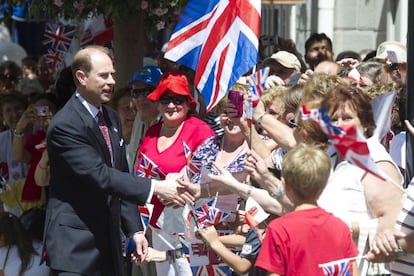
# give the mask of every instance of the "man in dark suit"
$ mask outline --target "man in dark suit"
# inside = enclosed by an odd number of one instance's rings
[[[164,201],[172,205],[181,206],[194,200],[191,194],[179,188],[174,180],[159,181],[136,177],[128,173],[125,147],[122,137],[120,122],[115,112],[103,104],[110,100],[115,82],[113,77],[114,71],[112,60],[106,48],[94,46],[82,49],[75,55],[71,66],[76,85],[77,91],[62,109],[54,117],[49,127],[47,138],[51,178],[45,228],[44,243],[47,264],[51,267],[53,275],[125,275],[122,264],[121,235],[121,227],[126,236],[131,238],[136,247],[134,259],[140,260],[146,256],[148,244],[143,233],[136,205],[148,202],[154,192]]]

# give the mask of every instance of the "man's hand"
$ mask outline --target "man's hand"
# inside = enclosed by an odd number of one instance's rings
[[[267,167],[265,160],[258,155],[254,150],[252,150],[248,152],[247,157],[245,163],[245,170],[249,173],[253,180],[259,184],[263,188],[267,188],[265,187],[264,187],[266,180],[269,177],[270,173]]]
[[[278,76],[274,75],[269,75],[265,82],[265,88],[268,89],[272,87],[279,86],[284,86],[285,84],[284,80]]]
[[[174,208],[183,207],[187,203],[194,204],[195,198],[194,194],[198,194],[195,192],[196,188],[192,186],[189,186],[193,184],[188,184],[188,186],[183,185],[185,184],[180,184],[176,181],[181,181],[181,177],[180,180],[172,179],[168,179],[160,181],[156,180],[153,180],[154,189],[154,193],[158,196],[158,198],[165,206]]]
[[[139,265],[146,259],[148,252],[148,242],[145,236],[144,232],[138,232],[133,235],[132,239],[135,244],[135,248],[134,252],[131,253],[131,258],[134,263],[138,266]]]

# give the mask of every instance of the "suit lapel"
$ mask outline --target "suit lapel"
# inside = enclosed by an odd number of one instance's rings
[[[99,147],[95,147],[103,154],[101,155],[104,161],[108,166],[112,166],[111,158],[110,153],[107,146],[104,138],[96,121],[96,120],[75,96],[72,98],[74,102],[74,109],[76,110],[84,124],[87,128],[89,128],[98,143]],[[91,140],[92,146],[96,143]]]

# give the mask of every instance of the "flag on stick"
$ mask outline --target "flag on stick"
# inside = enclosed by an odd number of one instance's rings
[[[195,71],[194,83],[203,96],[206,103],[207,110],[211,110],[230,89],[239,78],[247,72],[258,62],[258,40],[260,28],[261,6],[261,0],[247,0],[243,1],[237,0],[220,1],[190,0],[179,20],[169,42],[165,57],[180,64],[187,66]]]

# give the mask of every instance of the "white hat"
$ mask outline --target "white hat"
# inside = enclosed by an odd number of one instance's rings
[[[392,63],[406,63],[407,61],[407,50],[405,45],[397,41],[385,41],[380,44],[377,49],[376,58],[375,56],[376,59],[387,60],[391,62]],[[392,52],[396,54],[394,56]],[[393,57],[391,56],[389,55],[393,55]]]
[[[293,54],[289,52],[285,51],[279,51],[275,53],[270,57],[270,58],[276,61],[282,65],[287,68],[291,68],[297,70],[295,71],[300,71],[301,69],[301,65],[297,57]]]

